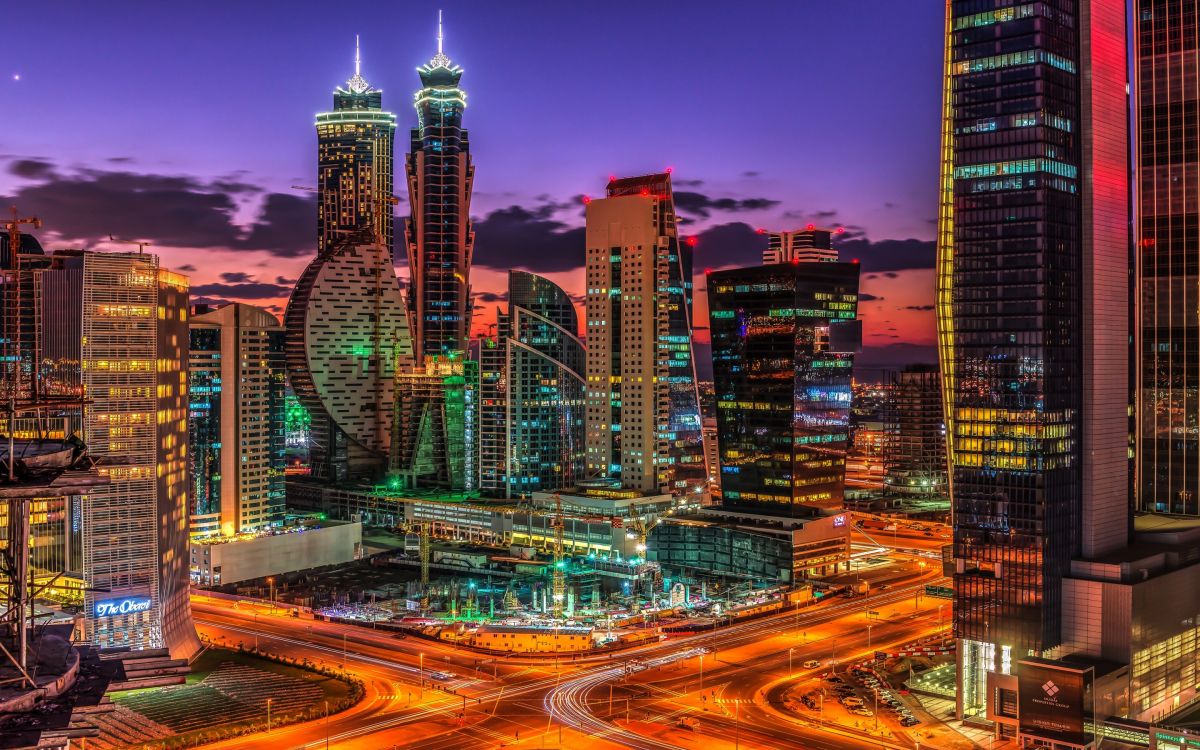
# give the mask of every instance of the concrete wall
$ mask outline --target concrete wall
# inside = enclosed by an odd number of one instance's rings
[[[192,543],[193,568],[201,570],[200,585],[226,584],[317,567],[348,562],[358,557],[362,542],[362,528],[360,523],[345,523],[295,532],[208,545]]]

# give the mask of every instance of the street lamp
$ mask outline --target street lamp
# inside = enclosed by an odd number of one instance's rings
[[[272,698],[266,698],[267,727],[266,732],[269,734],[271,730],[271,708]]]
[[[793,657],[794,647],[789,647],[788,651],[789,661],[789,673],[793,672]]]

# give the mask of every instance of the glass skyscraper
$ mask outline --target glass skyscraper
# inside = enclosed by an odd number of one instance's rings
[[[1007,0],[949,0],[947,4],[942,189],[937,270],[939,345],[952,471],[955,636],[959,639],[959,710],[968,716],[984,711],[987,671],[1007,672],[1014,658],[1042,653],[1060,644],[1062,619],[1061,582],[1074,557],[1093,557],[1123,546],[1128,532],[1127,234],[1125,16],[1122,0],[1063,0],[1015,5]]]
[[[1135,122],[1137,129],[1137,172],[1139,180],[1135,215],[1137,244],[1136,367],[1139,411],[1136,415],[1137,503],[1139,510],[1200,516],[1200,322],[1196,311],[1200,303],[1200,255],[1195,251],[1200,240],[1200,158],[1197,154],[1200,92],[1195,74],[1198,38],[1196,4],[1179,0],[1137,0],[1135,11]]]
[[[498,314],[498,334],[495,340],[483,342],[480,352],[481,384],[481,487],[484,492],[502,497],[520,497],[535,491],[548,491],[575,487],[584,476],[585,348],[578,334],[578,317],[572,300],[560,287],[540,276],[516,270],[509,272],[509,312]]]
[[[396,115],[382,110],[382,91],[372,88],[361,74],[361,62],[356,48],[355,73],[344,86],[335,89],[333,111],[317,114],[318,157],[318,255],[327,252],[347,233],[367,228],[381,237],[391,253],[394,247],[392,197],[393,189],[393,153]]]
[[[853,354],[862,338],[857,316],[859,265],[852,263],[824,262],[786,263],[710,272],[707,277],[722,505],[727,508],[783,517],[803,517],[841,508],[849,434]]]
[[[469,212],[474,172],[470,156],[468,134],[461,124],[467,96],[459,86],[463,70],[444,54],[439,15],[438,53],[426,64],[417,69],[423,86],[413,97],[419,123],[411,132],[411,144],[406,163],[411,214],[405,226],[410,278],[408,301],[417,358],[466,350],[472,313],[469,278],[474,235]]]

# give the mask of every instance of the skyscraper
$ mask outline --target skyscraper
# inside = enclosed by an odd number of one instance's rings
[[[480,353],[481,383],[481,489],[501,497],[523,496],[535,491],[547,491],[575,487],[584,476],[585,348],[578,336],[578,320],[573,301],[561,288],[544,278],[525,271],[509,271],[509,311],[498,314],[498,334],[495,340],[483,343]]]
[[[468,135],[461,122],[467,94],[458,85],[464,70],[444,54],[439,12],[438,53],[425,65],[417,68],[423,87],[414,96],[418,122],[411,132],[411,146],[406,162],[410,215],[405,226],[410,278],[408,300],[417,357],[467,350],[472,311],[469,278],[474,235],[469,213],[474,171],[470,156]]]
[[[834,236],[843,232],[841,228],[835,230],[819,229],[810,224],[804,229],[789,231],[768,232],[764,230],[758,230],[768,235],[768,247],[763,252],[763,264],[771,264],[795,262],[838,261],[838,251],[831,245]]]
[[[707,480],[692,351],[692,242],[678,239],[670,173],[610,180],[605,199],[589,201],[586,210],[587,425],[586,448],[587,474],[619,480],[626,488],[649,492],[700,491]]]
[[[368,227],[378,232],[390,253],[394,252],[393,215],[391,199],[393,192],[393,151],[396,122],[395,114],[382,110],[382,91],[372,88],[361,74],[361,60],[356,41],[355,73],[345,85],[335,89],[333,111],[317,114],[316,124],[318,139],[318,255],[325,253],[347,234]]]
[[[192,535],[250,533],[282,520],[284,509],[284,416],[285,380],[283,330],[277,319],[265,310],[237,302],[213,309],[198,305],[190,321],[189,386],[189,458],[193,488],[190,513]]]
[[[1137,507],[1144,511],[1200,516],[1200,323],[1194,311],[1200,303],[1200,273],[1194,249],[1200,237],[1197,197],[1200,193],[1196,136],[1200,123],[1195,67],[1197,48],[1195,5],[1177,0],[1138,0],[1135,12],[1135,121],[1138,135],[1137,174],[1139,179],[1135,217],[1137,243],[1135,357],[1139,408],[1136,415]]]
[[[297,398],[311,418],[311,475],[322,480],[339,482],[353,478],[375,482],[387,468],[392,429],[395,371],[413,365],[413,351],[403,297],[387,247],[374,242],[374,231],[366,229],[344,237],[312,261],[299,278],[285,313],[285,346],[288,377]]]
[[[861,329],[856,319],[859,275],[858,264],[829,262],[785,263],[710,272],[707,279],[719,450],[719,473],[723,508],[780,517],[804,517],[841,508],[849,437],[853,354],[860,347]]]
[[[939,345],[952,472],[955,634],[958,639],[960,713],[978,715],[986,703],[986,672],[1007,673],[1015,657],[1043,653],[1060,643],[1063,618],[1062,581],[1075,557],[1095,557],[1124,546],[1128,532],[1127,467],[1127,184],[1124,4],[1121,0],[1083,0],[1017,5],[995,2],[947,2],[942,186],[937,273]]]
[[[84,417],[84,439],[110,484],[93,489],[80,503],[85,628],[90,641],[104,647],[169,648],[174,656],[191,656],[200,646],[191,618],[188,597],[188,500],[187,421],[188,279],[160,267],[156,255],[63,250],[52,257],[51,267],[38,273],[39,313],[42,336],[40,361],[48,368],[44,375],[58,390],[84,392],[90,401]]]
[[[939,373],[934,365],[910,365],[893,376],[889,398],[883,409],[885,426],[883,454],[887,487],[893,491],[918,494],[946,493],[946,456]]]

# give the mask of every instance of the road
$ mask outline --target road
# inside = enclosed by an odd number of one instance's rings
[[[878,748],[861,733],[813,726],[770,704],[760,692],[772,681],[792,677],[787,666],[789,648],[795,665],[811,659],[850,661],[867,657],[868,624],[873,647],[911,641],[936,627],[933,612],[939,603],[917,596],[938,574],[908,566],[910,580],[867,598],[843,599],[701,634],[656,642],[614,655],[556,660],[526,657],[484,658],[445,644],[353,626],[296,619],[245,606],[195,596],[192,607],[203,635],[229,645],[257,646],[272,653],[343,668],[364,681],[367,695],[359,705],[332,717],[207,746],[211,748],[379,748],[536,747],[608,748],[713,747],[728,739],[730,747]],[[702,716],[700,732],[674,726],[683,714]],[[705,688],[710,692],[705,698],[699,682],[700,655],[705,648]],[[443,682],[430,679],[433,671],[454,675]],[[868,622],[867,611],[880,612],[878,621]]]

